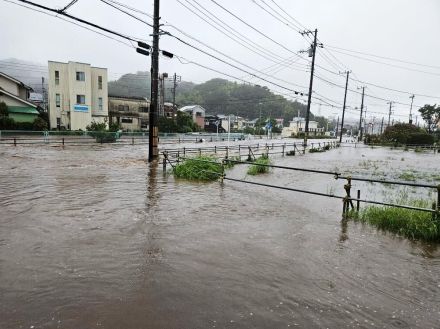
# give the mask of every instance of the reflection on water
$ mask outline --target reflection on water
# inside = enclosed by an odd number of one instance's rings
[[[145,163],[146,151],[143,147],[109,147],[51,148],[2,147],[0,154],[0,328],[209,328],[281,328],[298,326],[304,328],[440,328],[440,256],[438,245],[413,242],[353,222],[341,221],[341,201],[227,181],[220,183],[189,183],[163,174],[161,165]],[[342,171],[368,175],[395,172],[409,167],[436,173],[439,169],[438,156],[397,151],[343,148],[324,153],[273,159],[277,164],[331,170],[337,167]],[[343,183],[329,176],[274,170],[269,174],[258,177],[246,177],[246,168],[236,165],[227,176],[323,192],[333,191],[337,195],[344,195]],[[354,182],[353,189],[361,189],[363,197],[378,199],[391,196],[398,191],[391,188]],[[408,194],[421,195],[426,192],[409,190]]]

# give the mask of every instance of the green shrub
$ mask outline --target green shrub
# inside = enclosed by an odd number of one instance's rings
[[[216,158],[208,156],[198,156],[196,157],[187,159],[180,163],[176,165],[173,171],[175,177],[180,178],[191,180],[195,180],[208,181],[217,180],[222,173],[222,165]]]
[[[423,145],[432,145],[434,142],[434,136],[426,133],[413,133],[408,136],[407,141],[406,143],[412,145],[410,144]]]
[[[265,165],[269,165],[271,163],[269,157],[266,155],[262,155],[261,157],[257,158],[254,162],[248,169],[247,174],[252,175],[267,173],[269,172],[270,167],[265,166]]]
[[[432,213],[415,210],[401,208],[376,206],[368,206],[357,213],[353,211],[349,214],[352,219],[364,223],[368,223],[376,227],[380,230],[388,231],[393,233],[413,239],[419,239],[427,241],[440,241],[440,218],[433,219]],[[405,203],[415,207],[426,208],[432,208],[428,201],[422,200],[403,201]]]

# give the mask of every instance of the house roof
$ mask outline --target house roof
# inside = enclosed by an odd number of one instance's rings
[[[192,111],[196,108],[199,109],[201,109],[205,114],[206,110],[204,108],[199,105],[188,105],[190,106],[185,106],[179,109],[179,111],[187,112]]]
[[[18,80],[13,77],[6,74],[2,72],[0,72],[0,76],[2,76],[9,80],[13,81],[15,83],[23,87],[28,90],[33,91],[33,89],[22,82]]]
[[[28,114],[32,114],[39,115],[39,113],[35,108],[28,106],[8,106],[8,112],[11,113],[17,113]]]
[[[121,96],[112,94],[108,94],[108,98],[116,99],[120,99],[133,100],[149,101],[149,99],[148,98],[133,96]]]
[[[35,108],[37,108],[37,105],[36,105],[21,98],[7,91],[0,87],[0,94],[3,94],[8,96],[28,106]]]

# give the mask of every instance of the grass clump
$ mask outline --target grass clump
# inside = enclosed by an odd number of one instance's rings
[[[309,151],[309,153],[320,153],[325,151],[325,150],[317,148],[311,148]]]
[[[173,172],[175,177],[180,178],[191,180],[210,181],[217,180],[222,173],[222,165],[216,158],[208,156],[198,156],[193,158],[187,159],[175,166]]]
[[[387,231],[412,239],[416,239],[428,241],[435,241],[440,242],[440,218],[435,219],[431,213],[408,209],[400,208],[376,206],[367,206],[366,208],[362,209],[358,213],[353,210],[350,214],[350,218],[356,221],[369,224],[376,227],[380,230]],[[429,202],[422,200],[413,200],[410,202],[405,202],[413,206],[423,208],[430,208]]]
[[[417,177],[416,176],[413,172],[409,171],[405,171],[407,172],[404,172],[399,175],[399,179],[406,181],[415,181]]]
[[[266,155],[262,155],[261,157],[257,158],[254,162],[249,168],[247,172],[247,174],[252,175],[257,175],[259,174],[268,173],[270,168],[263,165],[268,165],[270,164],[270,160],[268,156]]]

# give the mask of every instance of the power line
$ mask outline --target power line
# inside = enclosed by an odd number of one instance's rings
[[[128,12],[109,2],[105,0],[98,0],[109,6],[116,9],[117,10],[139,21],[151,27],[153,27],[153,25]]]
[[[200,8],[186,0],[185,1],[202,14],[206,16],[206,19],[198,14],[184,4],[180,0],[175,0],[187,9],[211,26],[229,38],[238,43],[246,48],[270,61],[276,62],[272,57],[283,59],[282,57],[275,53],[261,46],[245,36],[225,23],[220,20],[213,14],[208,10],[196,1],[194,1]],[[213,22],[217,25],[222,29],[228,31],[226,33],[215,26],[211,23],[205,20],[208,19]],[[233,38],[230,34],[233,34],[234,36],[254,49],[249,48],[239,41]],[[173,27],[177,29],[174,25],[169,25]],[[203,8],[204,12],[201,12]],[[215,18],[211,18],[211,16]]]
[[[212,2],[222,9],[235,18],[256,32],[277,45],[291,53],[301,58],[298,54],[275,40],[248,23],[232,12],[223,6],[218,3],[218,2],[214,0],[209,0]]]
[[[372,62],[384,65],[401,69],[416,72],[432,75],[436,76],[440,76],[440,73],[436,73],[427,71],[420,70],[402,66],[388,63],[360,56],[352,54],[337,50],[333,49],[333,51],[344,55],[349,56],[363,60]]]
[[[438,66],[423,64],[418,63],[399,59],[393,58],[391,57],[381,56],[369,53],[358,51],[348,49],[329,45],[326,45],[330,48],[359,54],[378,58],[404,63],[419,66],[432,68],[436,69],[440,69],[440,66]]]
[[[198,51],[203,53],[208,56],[217,60],[225,64],[241,71],[261,80],[269,83],[278,87],[295,93],[296,94],[304,95],[304,93],[286,87],[261,77],[253,73],[241,68],[236,65],[229,63],[214,55],[195,46],[170,33],[166,31],[166,34],[174,38],[184,44]]]
[[[78,0],[73,0],[68,4],[62,9],[61,8],[61,12],[62,12],[66,11],[69,7],[73,6],[77,1],[78,3]]]
[[[115,31],[109,29],[96,24],[71,15],[64,12],[60,12],[59,10],[41,5],[40,4],[25,0],[15,0],[25,4],[58,14],[58,15],[49,15],[59,18],[61,17],[57,16],[62,15],[68,17],[68,18],[90,26],[103,31],[110,34],[115,35],[121,38],[131,41],[137,42],[138,40],[134,39],[134,38]],[[2,0],[18,5],[21,5],[12,1],[6,0]],[[39,10],[35,10],[46,14],[46,12]],[[29,9],[31,8],[27,6],[22,6]],[[74,24],[77,25],[79,24]]]

